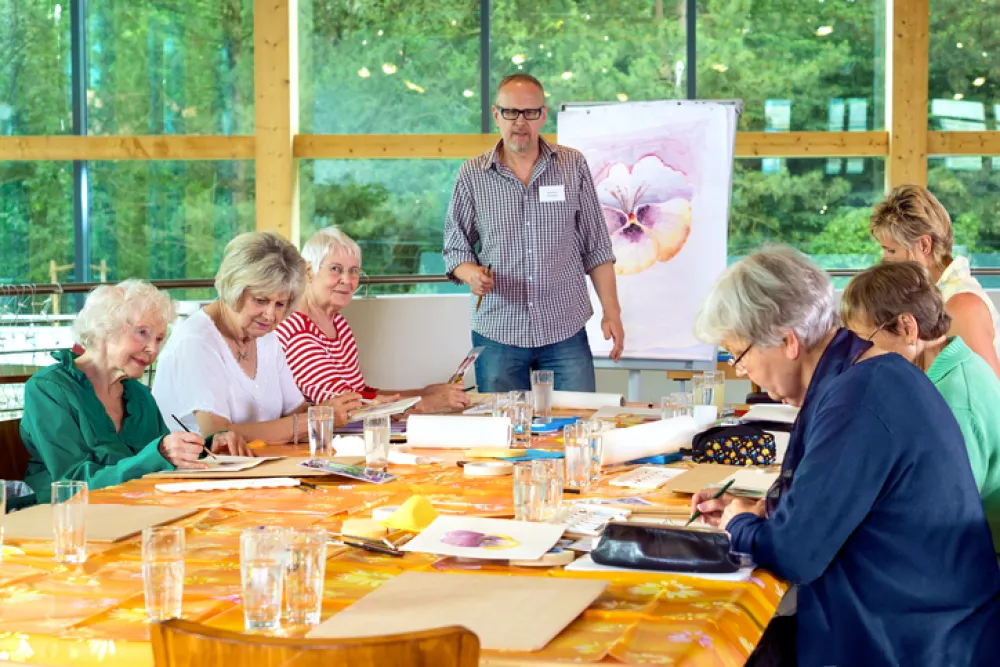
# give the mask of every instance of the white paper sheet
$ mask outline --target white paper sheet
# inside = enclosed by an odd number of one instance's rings
[[[300,479],[287,478],[268,478],[225,480],[211,480],[192,482],[165,483],[155,485],[155,490],[167,493],[192,492],[203,491],[290,487],[300,486]]]
[[[209,467],[202,469],[184,469],[185,474],[190,473],[194,474],[203,473],[216,473],[222,470],[233,472],[249,469],[261,464],[266,461],[275,460],[282,457],[247,457],[224,455],[215,455],[216,458],[206,457],[200,461]]]
[[[367,405],[355,411],[350,414],[349,422],[362,421],[365,417],[391,415],[403,413],[421,401],[421,396],[404,398],[394,402],[383,404],[373,404]]]
[[[438,516],[425,530],[400,548],[405,551],[494,560],[537,560],[550,550],[562,536],[566,528],[565,524],[555,524],[460,516]]]
[[[612,465],[646,457],[677,452],[682,448],[690,446],[694,435],[700,430],[691,416],[683,416],[629,427],[608,430],[603,433],[603,448],[602,465]]]
[[[607,406],[623,406],[625,402],[624,396],[620,394],[588,392],[564,391],[553,391],[552,407],[559,409],[580,409],[595,410]]]
[[[671,576],[686,576],[695,578],[719,581],[739,582],[748,581],[754,570],[754,566],[744,567],[733,573],[698,573],[678,572],[624,568],[602,565],[593,561],[591,555],[586,554],[564,568],[567,571],[594,572],[617,572],[646,573],[654,575]]]
[[[407,419],[407,446],[415,448],[461,448],[486,447],[509,448],[511,437],[511,420],[507,417],[478,417],[470,416],[412,415]]]
[[[758,421],[766,421],[793,424],[799,412],[799,408],[790,405],[780,404],[755,404],[750,407],[747,413],[741,417],[741,421],[746,423]]]
[[[780,473],[776,471],[770,471],[752,468],[744,468],[737,471],[722,481],[723,485],[730,481],[734,481],[730,491],[734,493],[741,493],[747,495],[764,496],[777,479]]]

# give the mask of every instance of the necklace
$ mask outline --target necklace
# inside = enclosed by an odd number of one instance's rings
[[[241,350],[238,343],[234,340],[235,345],[236,343],[237,351],[238,361],[247,361],[249,358],[249,348],[252,341],[247,343],[245,350]]]

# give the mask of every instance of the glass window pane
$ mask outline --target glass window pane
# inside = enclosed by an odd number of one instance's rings
[[[742,98],[745,106],[740,129],[756,131],[823,131],[876,130],[884,128],[884,40],[885,0],[867,0],[804,2],[797,0],[762,3],[699,2],[697,46],[697,94],[702,99]]]
[[[121,162],[89,162],[89,188],[92,278],[96,281],[104,276],[109,282],[132,278],[160,279],[209,278],[214,276],[226,244],[237,234],[255,229],[254,166],[251,161],[119,161]]]
[[[748,253],[767,241],[791,245],[814,257],[825,268],[865,268],[879,256],[879,249],[868,233],[868,224],[872,205],[883,198],[884,159],[809,159],[757,159],[736,161],[730,219],[729,252],[731,261]]]
[[[441,254],[444,220],[461,160],[303,160],[300,171],[302,235],[304,243],[315,230],[336,224],[362,247],[364,271],[369,275],[402,274],[442,275],[446,268]],[[380,293],[457,291],[458,287],[418,285],[383,288]]]
[[[226,2],[205,2],[201,0],[168,0],[154,3],[131,0],[89,0],[87,7],[89,76],[88,101],[88,132],[92,134],[252,134],[254,117],[253,74],[253,0],[230,0]]]
[[[0,162],[0,249],[0,283],[37,283],[74,281],[73,205],[73,168],[70,162],[32,162]]]
[[[42,135],[67,134],[72,131],[72,113],[70,67],[70,26],[69,3],[29,2],[22,0],[0,0],[0,46],[3,56],[0,66],[0,135]]]
[[[535,75],[546,88],[551,113],[543,132],[556,132],[556,116],[562,102],[639,101],[686,98],[686,32],[683,14],[684,2],[652,2],[579,0],[492,0],[492,32],[491,76],[494,89],[504,76],[521,72]]]
[[[933,158],[929,159],[928,187],[940,200],[951,216],[954,230],[954,248],[955,254],[969,257],[973,267],[1000,268],[1000,161],[999,157],[962,156],[957,157]],[[1000,277],[979,277],[980,282],[988,288],[1000,288]]]
[[[330,3],[324,0],[301,0],[299,21],[300,107],[300,126],[303,133],[475,133],[480,129],[479,3],[466,0],[395,0],[383,2]]]
[[[930,0],[929,69],[930,129],[949,131],[1000,130],[1000,27],[1000,2],[989,0],[978,2],[957,2],[941,0]]]

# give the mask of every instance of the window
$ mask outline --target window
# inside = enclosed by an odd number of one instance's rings
[[[48,135],[69,134],[72,130],[70,64],[70,28],[69,3],[28,2],[24,0],[0,0],[0,46],[4,55],[0,64],[0,135]]]
[[[703,99],[741,98],[745,103],[740,129],[756,131],[821,131],[876,130],[884,128],[884,104],[883,93],[885,0],[846,0],[810,2],[782,0],[766,3],[745,3],[699,2],[697,49],[697,95]],[[839,110],[846,102],[850,113],[842,115]]]
[[[254,230],[254,170],[252,162],[176,161],[89,162],[89,190],[91,242],[91,274],[94,280],[116,281],[131,277],[158,279],[203,278],[214,276],[226,244],[239,233]]]
[[[227,0],[223,2],[205,2],[201,0],[161,0],[155,3],[130,0],[88,0],[88,133],[98,134],[253,134],[254,107],[253,86],[253,0]]]
[[[73,241],[72,164],[68,162],[0,162],[0,249],[0,283],[51,282],[73,280],[74,245]]]
[[[474,133],[480,131],[480,32],[478,3],[467,0],[389,0],[382,2],[332,3],[319,0],[301,0],[299,21],[300,105],[300,125],[302,133]]]

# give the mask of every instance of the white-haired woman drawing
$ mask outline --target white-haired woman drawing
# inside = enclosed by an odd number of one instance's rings
[[[25,480],[41,503],[49,500],[51,482],[65,479],[86,481],[91,489],[118,484],[156,471],[203,467],[204,439],[195,433],[170,433],[149,390],[138,380],[155,360],[175,314],[170,298],[147,282],[129,279],[117,285],[100,286],[90,293],[73,326],[74,339],[85,350],[80,355],[67,348],[52,354],[58,362],[36,373],[26,384],[21,437],[31,456]],[[213,438],[213,451],[237,454],[245,453],[245,442],[237,434],[229,433]]]

